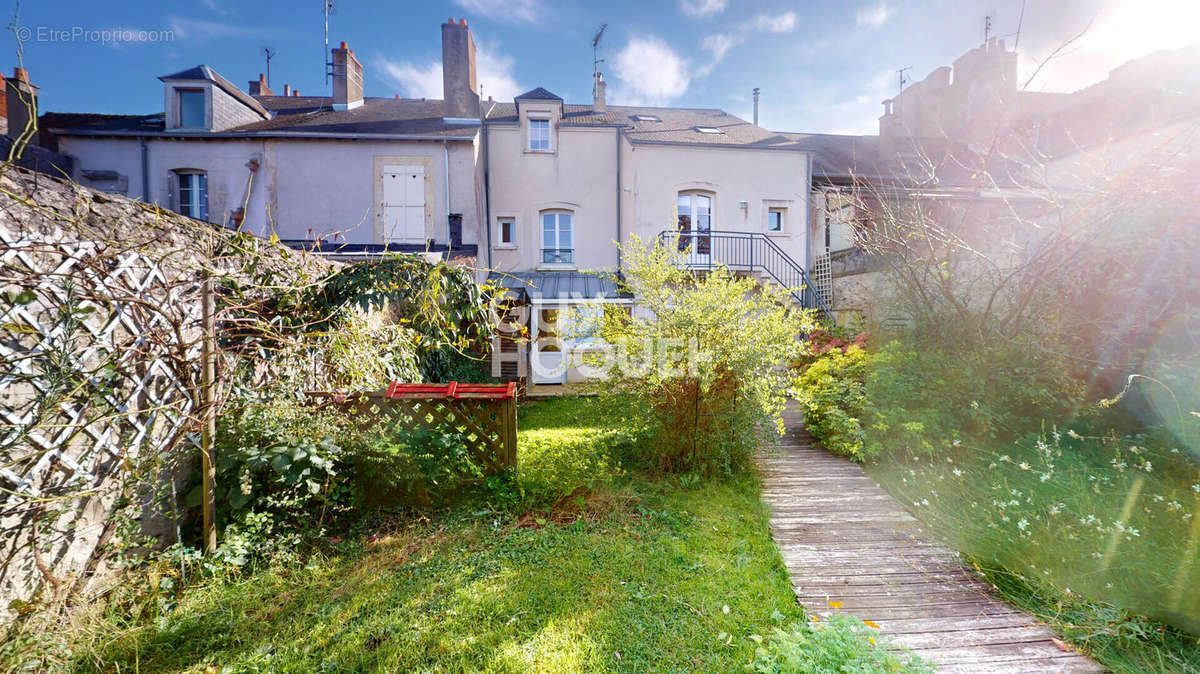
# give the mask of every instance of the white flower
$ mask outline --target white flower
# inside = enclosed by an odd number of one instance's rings
[[[1200,483],[1198,483],[1192,485],[1192,490],[1197,493],[1200,493]]]
[[[1029,526],[1029,522],[1023,518],[1017,522],[1017,527],[1023,532]]]
[[[1030,470],[1031,466],[1027,463],[1025,462],[1021,462],[1018,467],[1023,470]]]

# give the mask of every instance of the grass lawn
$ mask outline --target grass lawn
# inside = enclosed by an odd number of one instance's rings
[[[234,671],[739,671],[754,658],[757,636],[802,618],[779,555],[771,539],[756,479],[748,477],[688,484],[627,476],[555,509],[515,515],[468,507],[389,522],[387,533],[330,545],[302,563],[268,566],[230,580],[211,581],[188,588],[168,612],[146,598],[136,605],[113,603],[78,629],[73,667],[77,671],[204,671],[210,663]],[[537,460],[524,454],[526,445],[545,451],[546,443],[525,442],[553,427],[570,436],[605,437],[586,401],[566,399],[537,404],[522,415],[522,464]],[[541,480],[554,471],[529,466]]]
[[[1144,437],[1086,437],[1064,431],[1045,438],[1012,443],[998,451],[979,448],[920,458],[883,458],[867,465],[868,472],[955,547],[973,557],[978,568],[1007,600],[1042,620],[1069,641],[1115,672],[1134,674],[1146,672],[1200,672],[1200,567],[1200,471],[1190,454]]]

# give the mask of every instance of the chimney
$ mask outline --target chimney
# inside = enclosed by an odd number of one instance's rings
[[[760,89],[756,87],[752,90],[753,96],[753,124],[758,127],[759,121],[759,109]]]
[[[475,46],[465,20],[460,18],[456,24],[451,18],[442,27],[442,53],[444,96],[444,110],[443,114],[444,118],[479,119],[479,103],[476,70]]]
[[[265,75],[260,73],[257,81],[251,81],[250,80],[248,90],[251,96],[274,96],[273,91],[268,87]]]
[[[8,136],[15,138],[27,132],[26,125],[31,124],[29,132],[34,134],[29,141],[36,145],[37,117],[37,88],[30,83],[27,71],[22,68],[14,68],[13,76],[6,78],[6,90],[5,103],[8,125]]]
[[[282,96],[286,97],[290,97],[292,94],[291,86],[285,83]]]
[[[603,80],[602,73],[597,72],[595,78],[593,95],[594,95],[593,111],[597,112],[606,112],[606,84]]]
[[[347,43],[343,41],[340,46],[332,50],[333,104],[333,110],[352,110],[363,105],[363,68],[352,50],[348,49]]]

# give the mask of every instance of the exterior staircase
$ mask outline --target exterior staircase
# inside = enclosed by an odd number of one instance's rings
[[[663,244],[686,252],[686,267],[700,271],[723,267],[731,271],[756,274],[761,282],[775,283],[787,289],[797,303],[807,309],[814,309],[822,320],[833,321],[832,305],[803,267],[778,246],[772,239],[763,233],[713,230],[665,230],[658,235]]]

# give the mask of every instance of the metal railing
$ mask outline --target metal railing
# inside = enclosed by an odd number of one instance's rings
[[[810,278],[806,270],[763,233],[714,230],[665,230],[658,235],[664,245],[675,246],[681,251],[686,251],[685,263],[688,268],[702,270],[723,267],[733,271],[760,272],[776,283],[788,289],[795,300],[805,308],[816,309],[821,319],[833,320],[832,309]]]
[[[553,248],[542,248],[542,264],[573,264],[573,249]]]

